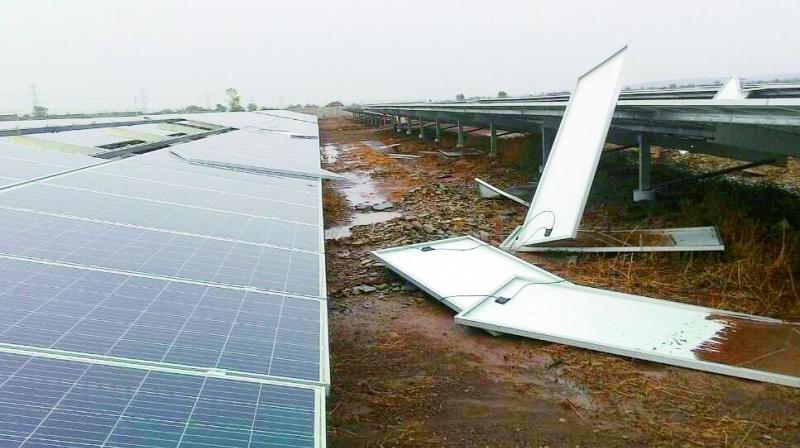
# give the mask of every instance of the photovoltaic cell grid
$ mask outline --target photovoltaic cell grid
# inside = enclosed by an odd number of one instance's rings
[[[320,165],[318,140],[296,139],[286,134],[266,131],[252,131],[247,129],[234,131],[187,143],[177,148],[182,155],[188,158],[252,166],[257,167],[313,173],[319,172]]]
[[[189,206],[208,208],[221,211],[299,222],[316,226],[318,222],[318,207],[280,200],[233,195],[226,193],[204,190],[176,185],[172,185],[128,177],[106,175],[93,171],[83,171],[74,174],[43,182],[49,185],[57,185],[119,195],[131,196],[148,200],[162,201]]]
[[[180,205],[171,203],[142,200],[83,190],[69,189],[41,183],[37,183],[1,193],[0,205],[49,213],[146,227],[242,241],[259,244],[266,244],[293,249],[299,249],[320,252],[319,227],[313,224],[275,219]],[[308,221],[317,220],[318,210],[301,211],[295,207],[291,217]]]
[[[321,181],[267,176],[190,165],[164,150],[71,173],[53,179],[4,191],[0,197],[0,207],[17,207],[28,211],[0,210],[0,251],[7,254],[141,274],[130,275],[4,258],[0,261],[0,342],[56,350],[115,357],[241,372],[315,383],[328,382],[323,301],[206,285],[211,282],[323,297],[321,255],[304,251],[321,252]],[[0,446],[315,446],[324,425],[319,413],[324,398],[315,389],[147,371],[27,357],[0,353]],[[218,150],[283,164],[299,163],[319,166],[317,142],[297,141],[283,134],[285,146],[273,147],[279,136],[240,135],[226,140],[240,149],[210,144]],[[14,147],[24,152],[20,165],[27,168],[32,154],[96,162],[90,158]],[[224,115],[246,124],[266,121],[252,114]],[[23,167],[6,174],[0,166],[0,181],[16,183]],[[316,125],[309,125],[309,134],[316,135]]]
[[[45,215],[0,208],[0,253],[103,268],[256,288],[293,294],[315,296],[320,296],[321,254],[311,253],[141,229]],[[228,222],[222,221],[216,224],[224,227]]]
[[[111,164],[91,170],[97,172],[113,174],[177,184],[190,187],[250,196],[255,198],[268,199],[319,207],[321,203],[319,191],[319,180],[301,179],[254,174],[195,165],[176,158],[162,151],[127,159],[122,163]]]
[[[101,160],[83,156],[63,154],[51,151],[30,149],[0,142],[0,187],[59,173],[82,167],[101,163]]]
[[[214,368],[312,381],[321,381],[320,362],[320,315],[324,302],[312,299],[304,299],[124,275],[46,264],[4,259],[0,261],[0,341],[6,343],[200,367]]]
[[[316,396],[314,390],[281,385],[251,383],[210,378],[5,354],[0,354],[0,445],[7,448],[84,447],[310,447],[314,446]]]

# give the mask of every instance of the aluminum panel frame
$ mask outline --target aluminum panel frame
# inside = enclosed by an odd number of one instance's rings
[[[471,306],[511,276],[518,274],[548,282],[560,282],[565,280],[471,236],[462,236],[446,239],[372,251],[372,255],[401,276],[453,310],[459,312]],[[424,255],[429,261],[422,262],[416,255]],[[448,286],[447,282],[456,284],[456,287]],[[427,246],[434,249],[423,251]],[[484,257],[484,262],[480,262],[480,257]]]
[[[793,366],[794,375],[742,367],[741,363],[755,363],[780,353],[789,346],[753,357],[733,365],[699,359],[699,355],[714,358],[727,342],[734,351],[740,349],[737,342],[730,342],[737,329],[733,324],[726,327],[718,322],[725,320],[745,322],[757,331],[759,326],[782,330],[797,339],[796,351],[800,345],[800,324],[756,316],[581,286],[566,282],[547,285],[516,276],[455,317],[455,321],[462,325],[650,361],[731,376],[800,388],[800,365]],[[553,304],[549,309],[535,296],[535,292],[549,294],[548,298]],[[634,340],[626,345],[607,343],[621,336]],[[678,325],[672,323],[662,324],[668,316],[677,317]],[[560,321],[568,321],[559,332],[551,330]],[[653,335],[660,330],[665,331],[662,339],[651,340]],[[513,291],[511,298],[500,305],[495,297],[507,297]],[[581,335],[593,329],[598,333],[592,338]],[[642,323],[642,316],[648,312],[652,319]],[[609,317],[604,318],[593,308],[598,308]],[[745,329],[739,339],[750,338]],[[616,312],[607,309],[616,302]],[[574,308],[571,313],[567,308],[571,301]],[[649,343],[655,344],[648,350],[643,348]],[[641,331],[635,335],[637,325]],[[589,297],[581,301],[580,296]]]
[[[575,237],[579,226],[619,95],[627,45],[580,77],[568,103],[549,156],[525,220],[524,228],[512,245],[512,251],[522,245]]]

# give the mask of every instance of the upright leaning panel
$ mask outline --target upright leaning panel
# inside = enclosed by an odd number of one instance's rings
[[[620,80],[626,51],[625,47],[579,78],[576,88],[571,96],[546,165],[526,218],[524,227],[511,248],[516,249],[523,245],[576,237],[577,232],[620,90]]]

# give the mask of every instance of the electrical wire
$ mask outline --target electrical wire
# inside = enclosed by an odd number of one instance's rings
[[[491,246],[485,242],[481,244],[477,244],[476,246],[468,248],[437,248],[430,246],[423,246],[420,250],[424,252],[437,251],[449,251],[464,252],[474,250],[481,247]]]
[[[548,285],[562,283],[568,281],[564,279],[560,279],[560,280],[548,282],[528,282],[513,294],[510,297],[498,296],[490,294],[460,294],[442,297],[442,300],[447,299],[459,297],[479,297],[492,298],[496,300],[496,301],[500,300],[503,302],[497,302],[503,304],[513,299],[526,288],[532,285]]]
[[[540,230],[545,229],[545,237],[549,236],[555,226],[556,221],[556,217],[555,213],[550,210],[542,210],[527,221],[528,223],[531,222],[539,216],[545,213],[549,213],[552,217],[552,223],[549,227],[547,226],[543,226],[535,229],[531,235],[531,237],[537,233]],[[517,237],[513,240],[516,241],[519,239],[523,232],[525,224],[523,224],[523,228],[519,231]]]

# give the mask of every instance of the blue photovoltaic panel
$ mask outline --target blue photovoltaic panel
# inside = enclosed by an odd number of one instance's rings
[[[319,190],[320,180],[269,176],[196,165],[163,154],[151,153],[143,156],[105,165],[92,170],[98,173],[161,182],[166,185],[175,185],[194,188],[203,191],[209,191],[241,196],[260,201],[276,201],[319,208],[321,203]]]
[[[284,385],[262,384],[74,362],[0,353],[0,445],[5,448],[69,448],[102,447],[251,447],[314,447],[319,428],[316,410],[322,398],[312,389]]]
[[[94,165],[103,162],[103,160],[80,155],[67,154],[51,151],[23,147],[6,143],[0,141],[0,187],[16,184],[23,181],[27,181],[68,171],[78,168]]]
[[[273,218],[289,222],[296,222],[318,227],[319,223],[319,208],[314,205],[307,205],[291,202],[246,196],[240,196],[171,184],[167,184],[126,177],[104,175],[91,170],[57,178],[52,181],[46,181],[42,184],[55,185],[77,189],[81,193],[85,191],[104,193],[109,193],[101,199],[112,203],[119,200],[119,195],[127,197],[139,198],[151,201],[158,201],[231,213],[249,215],[253,217]],[[73,194],[59,190],[57,194]]]
[[[275,218],[227,212],[155,201],[116,196],[85,190],[67,189],[42,183],[36,183],[0,193],[0,205],[45,212],[139,226],[277,246],[292,249],[298,249],[320,252],[321,244],[319,236],[318,211],[312,208],[302,209],[298,207],[288,209],[289,217],[298,220],[291,221]]]
[[[323,390],[290,383],[328,385],[326,305],[324,299],[320,181],[238,172],[189,164],[163,150],[107,163],[103,160],[0,144],[0,187],[55,174],[59,176],[0,191],[0,344],[0,447],[315,447],[324,444]],[[213,151],[214,157],[290,167],[319,169],[318,141],[292,138],[287,134],[249,130],[189,146]],[[246,127],[279,128],[318,136],[316,124],[246,113],[198,115],[200,121]],[[86,355],[110,356],[125,363],[117,367],[95,365]],[[136,368],[138,362],[157,362],[176,367],[169,373]],[[9,354],[12,346],[39,350],[35,357]],[[72,361],[50,359],[49,349],[71,354]],[[228,373],[225,379],[210,371],[200,376],[197,369],[219,369]],[[100,136],[94,131],[77,134]]]
[[[320,313],[325,305],[322,301],[137,277],[23,261],[0,259],[0,342],[209,368],[216,368],[313,381],[322,381],[321,372]]]
[[[182,155],[188,158],[258,167],[309,173],[314,174],[319,172],[320,164],[319,140],[313,139],[302,139],[294,138],[283,132],[270,132],[269,128],[253,127],[244,129],[217,135],[207,138],[187,143],[175,148]]]
[[[294,294],[320,296],[321,254],[311,253],[141,229],[11,210],[0,208],[0,253],[133,272],[250,287]]]

